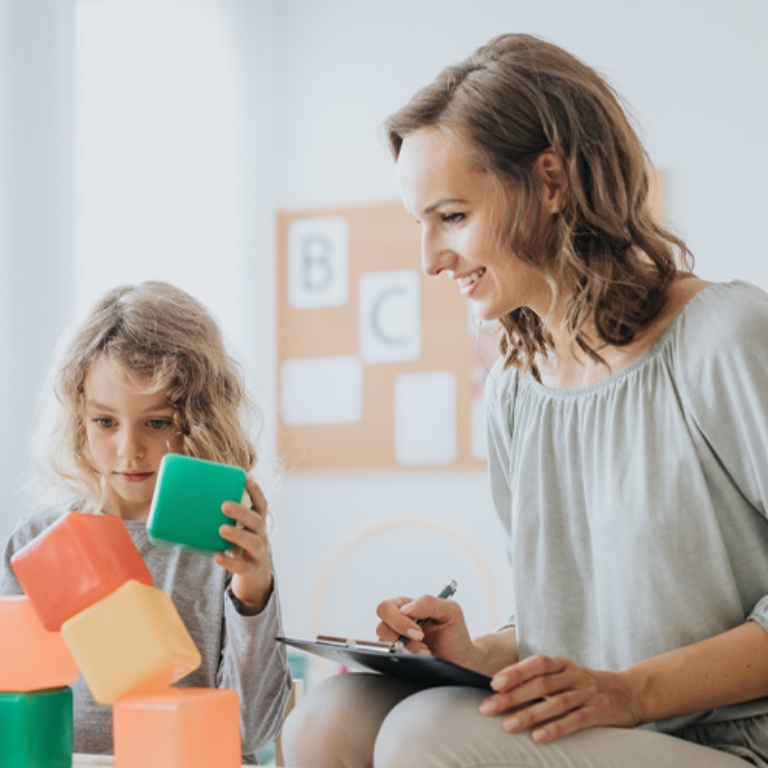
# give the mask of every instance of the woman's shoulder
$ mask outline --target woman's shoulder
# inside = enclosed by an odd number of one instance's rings
[[[756,285],[742,280],[736,280],[729,282],[706,284],[687,299],[670,326],[678,342],[695,347],[712,349],[726,345],[740,347],[746,342],[751,342],[768,336],[765,332],[768,319],[768,294]]]

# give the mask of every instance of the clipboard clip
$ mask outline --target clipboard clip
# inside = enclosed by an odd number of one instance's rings
[[[397,641],[390,643],[379,641],[362,640],[351,638],[346,638],[327,635],[316,635],[316,642],[342,648],[346,648],[352,650],[370,650],[382,653],[396,653],[404,650],[401,642]]]

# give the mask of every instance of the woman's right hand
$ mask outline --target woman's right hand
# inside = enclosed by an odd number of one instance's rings
[[[415,653],[427,653],[472,668],[473,657],[479,652],[469,634],[461,607],[453,600],[443,599],[430,595],[425,595],[414,600],[408,597],[400,597],[384,601],[377,608],[377,614],[381,620],[376,629],[377,635],[383,642],[395,642],[402,636],[410,638],[406,650]],[[421,627],[416,621],[424,619],[425,623]]]

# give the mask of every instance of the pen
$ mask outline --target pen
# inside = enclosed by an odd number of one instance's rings
[[[449,599],[455,594],[457,587],[457,583],[455,580],[451,580],[436,596],[440,599]],[[393,652],[404,650],[406,645],[410,642],[411,638],[404,635],[399,637],[397,641],[393,642],[391,648]],[[424,618],[416,620],[416,624],[422,628],[429,618]]]

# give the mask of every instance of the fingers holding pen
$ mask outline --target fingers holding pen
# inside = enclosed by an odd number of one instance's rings
[[[394,642],[404,636],[418,643],[424,639],[424,633],[420,626],[402,610],[404,606],[412,605],[414,601],[409,597],[402,596],[384,601],[377,607],[377,614],[381,620],[376,629],[377,636],[384,642]],[[416,649],[408,647],[411,651]]]
[[[389,642],[400,641],[407,645],[408,651],[416,653],[430,653],[435,652],[440,655],[451,652],[451,646],[445,642],[444,631],[449,625],[453,627],[464,627],[462,611],[458,605],[447,599],[455,590],[455,582],[451,582],[438,596],[424,595],[416,599],[403,596],[382,602],[376,610],[381,622],[377,628],[377,634],[383,640]]]

